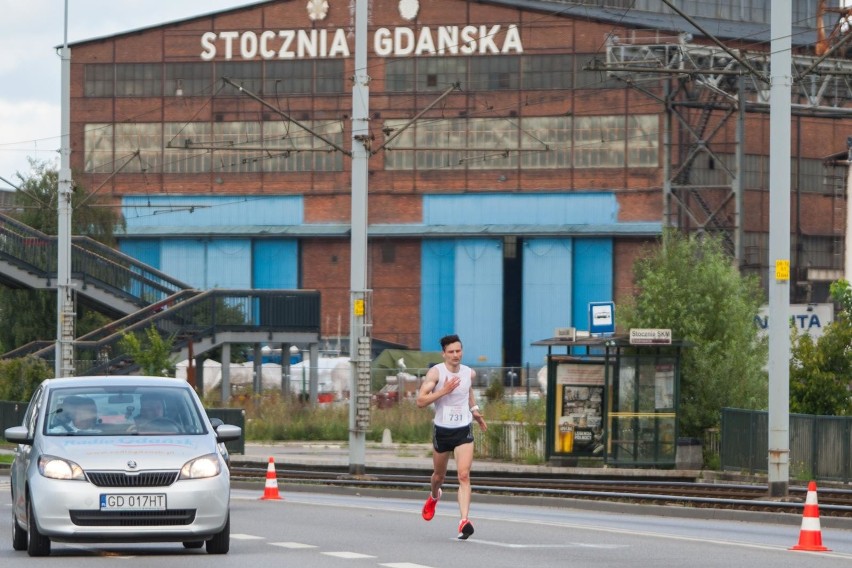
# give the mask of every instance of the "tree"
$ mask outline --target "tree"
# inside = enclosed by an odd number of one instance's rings
[[[797,335],[793,331],[790,371],[790,412],[818,415],[852,415],[852,404],[849,393],[849,385],[852,374],[852,313],[852,291],[847,281],[840,280],[831,284],[830,290],[832,297],[839,306],[835,319],[825,329],[824,334],[815,341],[807,334]]]
[[[135,363],[139,365],[143,374],[151,376],[174,376],[176,366],[172,352],[174,344],[174,336],[164,338],[153,325],[146,329],[142,338],[132,333],[124,333],[119,344],[121,349],[132,357]]]
[[[741,276],[724,250],[719,239],[708,235],[684,235],[673,229],[666,229],[660,242],[634,265],[635,286],[638,292],[633,301],[616,313],[621,328],[669,328],[674,337],[689,342],[682,355],[679,411],[681,436],[701,436],[705,429],[719,425],[722,408],[728,406],[757,409],[767,408],[768,384],[766,371],[767,341],[760,338],[754,318],[763,302],[763,295],[757,278]]]

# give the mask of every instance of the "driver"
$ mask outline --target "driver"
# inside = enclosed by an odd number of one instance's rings
[[[159,395],[151,393],[145,393],[140,398],[140,410],[138,415],[134,420],[137,427],[141,427],[153,420],[164,417],[165,409],[165,405],[164,401]]]

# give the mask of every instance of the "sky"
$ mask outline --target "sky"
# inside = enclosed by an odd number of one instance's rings
[[[30,170],[28,157],[58,166],[61,125],[61,60],[55,47],[62,45],[65,37],[65,0],[0,0],[0,7],[3,16],[0,20],[0,132],[0,182],[0,190],[11,190],[7,182],[18,183],[18,173],[26,175]],[[67,0],[68,12],[67,31],[69,43],[100,37],[239,6],[254,4],[259,0]]]

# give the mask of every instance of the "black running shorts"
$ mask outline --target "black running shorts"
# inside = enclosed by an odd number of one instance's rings
[[[433,426],[433,446],[436,451],[440,453],[450,452],[460,445],[474,442],[472,423],[459,428],[448,428],[437,426]]]

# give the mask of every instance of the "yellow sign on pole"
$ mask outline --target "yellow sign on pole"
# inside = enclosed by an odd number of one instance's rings
[[[365,304],[363,299],[355,299],[353,305],[354,315],[360,317],[364,316],[365,312]]]
[[[775,265],[775,277],[777,281],[789,281],[790,277],[790,260],[776,260]]]

